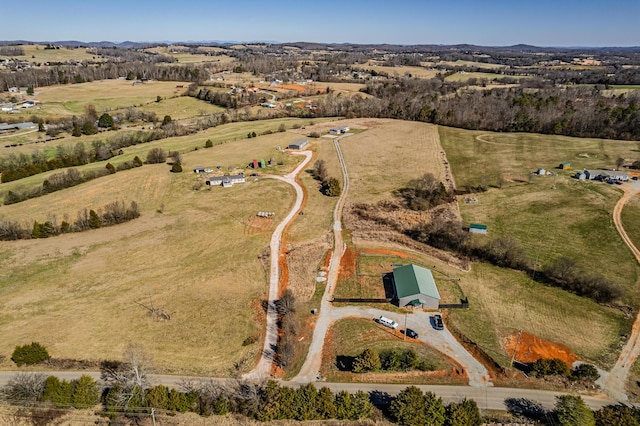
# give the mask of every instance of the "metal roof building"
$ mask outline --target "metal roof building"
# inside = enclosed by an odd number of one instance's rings
[[[439,307],[440,296],[433,276],[430,270],[416,265],[411,264],[393,269],[393,275],[396,294],[400,307],[411,305],[434,309]]]

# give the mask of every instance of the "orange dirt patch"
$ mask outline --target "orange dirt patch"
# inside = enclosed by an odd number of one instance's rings
[[[530,363],[542,358],[558,358],[570,365],[575,361],[579,359],[569,348],[561,344],[547,341],[531,334],[523,332],[517,347],[516,359],[521,362]],[[517,331],[506,337],[504,343],[507,353],[512,357],[517,341]]]
[[[339,274],[342,278],[348,278],[355,275],[357,271],[357,263],[358,253],[351,248],[348,244],[343,255],[340,263]]]

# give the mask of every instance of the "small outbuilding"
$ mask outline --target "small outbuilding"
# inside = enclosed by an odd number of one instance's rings
[[[194,169],[194,173],[205,173],[206,170],[204,166],[196,166]]]
[[[259,166],[260,168],[264,168],[266,167],[266,163],[264,159],[260,159],[259,162]]]
[[[569,162],[562,162],[558,167],[559,169],[566,170],[571,168],[571,166]]]
[[[483,224],[471,223],[469,227],[469,232],[471,233],[482,234],[486,234],[487,232],[487,226]]]
[[[574,177],[579,180],[586,180],[586,173],[584,172],[577,172]]]
[[[393,278],[396,295],[400,307],[411,305],[417,307],[421,307],[433,309],[437,309],[441,298],[432,274],[430,270],[413,264],[404,266],[393,269]]]
[[[539,168],[536,172],[537,175],[542,175],[542,176],[546,175],[546,170],[542,168]]]
[[[307,146],[308,144],[308,140],[304,139],[299,139],[287,145],[287,149],[296,150],[300,150]]]

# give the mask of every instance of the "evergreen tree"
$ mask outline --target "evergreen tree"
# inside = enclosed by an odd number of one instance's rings
[[[89,213],[89,227],[93,229],[96,229],[100,227],[100,219],[97,213],[92,209],[91,209]]]
[[[362,391],[357,391],[352,399],[353,403],[353,413],[351,419],[356,420],[367,418],[372,415],[373,409],[373,405],[368,394]]]
[[[640,413],[637,408],[633,408],[625,405],[620,404],[618,405],[611,405],[603,407],[594,413],[596,422],[596,426],[608,426],[612,425],[621,426],[640,426]]]
[[[135,156],[133,160],[135,167],[139,167],[143,165],[143,163],[141,159],[137,156]]]
[[[480,426],[482,423],[482,419],[477,404],[474,400],[465,399],[460,403],[451,403],[446,409],[447,426]]]
[[[163,385],[158,385],[153,387],[148,391],[146,395],[147,405],[151,407],[164,410],[168,410],[170,405],[169,400],[169,391],[167,387]]]
[[[556,397],[555,411],[560,425],[565,426],[594,426],[596,425],[594,414],[588,406],[584,402],[580,396],[566,395],[563,395]]]
[[[381,369],[382,365],[380,359],[380,357],[377,351],[367,348],[354,360],[353,369],[354,372],[358,373]]]
[[[322,387],[318,393],[318,415],[320,419],[331,419],[336,418],[336,410],[335,397],[333,393],[330,389],[326,387]]]
[[[213,147],[213,143],[209,138],[205,143],[205,148],[209,148]]]
[[[336,418],[341,420],[345,420],[352,419],[354,415],[353,399],[351,394],[346,391],[340,391],[336,396]]]
[[[281,400],[281,386],[276,381],[270,380],[261,391],[260,406],[256,416],[257,420],[264,422],[275,420],[282,419]]]
[[[107,163],[105,167],[109,172],[111,174],[112,174],[116,173],[116,169],[110,162],[108,163]]]
[[[73,406],[78,409],[84,409],[92,407],[96,405],[100,402],[100,388],[97,382],[91,377],[87,375],[82,375],[75,383],[72,400]]]
[[[294,403],[295,409],[295,420],[315,420],[319,418],[317,411],[318,405],[318,393],[315,386],[311,383],[299,387],[296,391],[296,395]]]
[[[99,117],[98,122],[98,126],[102,128],[112,128],[114,125],[114,121],[112,117],[107,113],[104,113]]]

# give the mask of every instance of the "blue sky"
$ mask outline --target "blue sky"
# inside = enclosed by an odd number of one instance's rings
[[[119,0],[96,1],[46,0],[32,0],[27,3],[9,0],[0,9],[0,40],[54,41],[59,40],[101,41],[182,41],[227,40],[250,41],[261,40],[280,41],[308,41],[344,43],[441,44],[511,45],[522,43],[543,46],[640,46],[640,0],[512,0],[458,1],[406,0],[327,0],[321,1],[185,0],[181,1]]]

